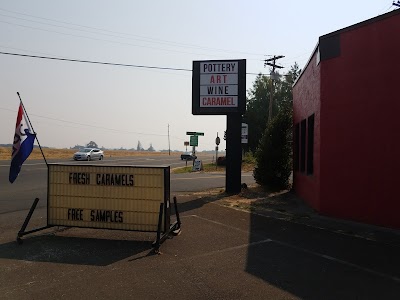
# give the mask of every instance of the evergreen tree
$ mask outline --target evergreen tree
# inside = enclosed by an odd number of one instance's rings
[[[248,92],[248,96],[246,102],[246,112],[243,117],[243,122],[249,124],[248,145],[249,150],[254,152],[258,148],[260,140],[266,128],[268,119],[270,95],[271,91],[271,78],[265,75],[259,74],[254,81],[253,86]],[[292,86],[299,75],[301,71],[296,62],[285,76],[278,76],[278,78],[273,80],[273,98],[272,117],[276,116],[281,110],[288,110],[292,111],[292,105],[293,101],[292,92]]]
[[[96,144],[94,141],[90,141],[86,146],[86,147],[93,148],[98,148],[97,142]]]
[[[139,140],[137,146],[136,150],[139,151],[143,151],[144,149],[142,146],[141,142]]]
[[[283,110],[277,114],[268,125],[260,141],[259,146],[255,154],[257,165],[253,173],[255,179],[258,184],[265,186],[273,190],[280,190],[289,187],[289,179],[292,169],[292,146],[290,142],[291,141],[292,123],[292,115],[290,110]]]

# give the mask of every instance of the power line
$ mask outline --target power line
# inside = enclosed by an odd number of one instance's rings
[[[165,67],[158,67],[152,66],[138,65],[130,64],[114,63],[106,62],[94,61],[82,60],[74,59],[60,58],[44,56],[29,55],[25,54],[14,53],[4,52],[0,52],[0,54],[24,57],[32,58],[45,59],[51,60],[66,61],[71,62],[88,63],[93,64],[108,65],[115,66],[132,67],[137,68],[154,69],[163,70],[184,71],[193,71],[190,69],[177,68]]]
[[[4,52],[0,51],[0,54],[7,55],[22,57],[41,59],[72,62],[95,64],[115,66],[128,67],[138,68],[151,69],[163,70],[174,71],[181,71],[192,72],[192,69],[179,68],[167,67],[149,66],[143,65],[128,64],[120,63],[102,62],[98,61],[93,61],[74,59],[62,58],[46,56],[31,55],[18,53]],[[257,75],[270,76],[270,74],[256,73],[247,72],[246,75]],[[284,76],[288,76],[286,73],[283,77]]]
[[[25,25],[17,24],[9,22],[4,21],[0,21],[0,23],[3,23],[21,27],[26,28],[38,30],[46,32],[56,33],[62,35],[77,37],[92,40],[111,43],[130,46],[144,48],[156,50],[159,50],[171,52],[187,54],[204,55],[206,55],[201,53],[196,53],[171,49],[166,49],[148,46],[142,45],[137,45],[129,43],[123,42],[114,41],[97,38],[80,35],[73,34],[69,33],[65,33],[57,31],[29,26]],[[206,54],[209,56],[216,56],[218,55],[214,55]]]
[[[115,34],[133,37],[140,38],[139,41],[162,44],[166,45],[203,50],[209,50],[230,53],[244,54],[247,55],[260,56],[263,54],[245,52],[241,51],[235,51],[224,49],[216,48],[212,48],[191,44],[182,43],[160,39],[158,39],[127,33],[118,32],[105,29],[82,25],[74,23],[60,21],[52,19],[40,17],[28,14],[20,13],[3,9],[0,8],[0,11],[4,11],[10,13],[31,17],[48,21],[90,29],[91,31],[74,28],[31,20],[13,16],[9,16],[2,14],[1,15],[7,17],[46,25],[55,27],[64,28],[71,30],[81,31],[115,37],[124,38],[120,36],[115,36]],[[42,30],[62,34],[66,34],[58,32],[28,26],[6,22],[3,21],[3,23],[7,23],[13,25],[25,27],[33,29]],[[108,34],[100,32],[93,32],[93,30],[106,32],[113,34]],[[67,35],[75,36],[71,34],[67,34]]]

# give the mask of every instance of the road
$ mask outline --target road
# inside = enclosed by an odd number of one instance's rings
[[[9,161],[0,161],[0,214],[29,209],[34,199],[39,198],[38,208],[46,206],[47,192],[47,168],[43,160],[28,160],[23,164],[21,172],[16,181],[12,184],[8,183]],[[194,172],[193,173],[175,174],[171,174],[171,196],[175,193],[199,191],[214,188],[225,188],[225,174],[221,172],[210,173]],[[49,160],[48,163],[77,164],[85,165],[90,164],[103,165],[124,165],[147,166],[170,166],[171,169],[185,166],[186,162],[181,160],[176,156],[167,156],[163,155],[157,156],[148,156],[120,158],[107,158],[101,161],[82,161],[76,162],[72,160]],[[244,173],[242,176],[242,182],[249,184],[255,182],[251,173]],[[208,154],[200,154],[199,159],[206,163],[211,163],[213,156]],[[193,162],[189,161],[188,166]]]

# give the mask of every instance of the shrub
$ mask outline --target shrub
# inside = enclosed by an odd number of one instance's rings
[[[255,154],[257,165],[253,173],[255,179],[257,183],[273,190],[281,190],[289,187],[289,179],[292,169],[292,162],[291,155],[292,151],[291,147],[292,125],[292,117],[290,111],[282,111],[269,123],[260,141]]]
[[[245,152],[242,160],[242,163],[253,164],[257,163],[256,162],[256,161],[255,157],[251,151],[247,151],[249,152]]]

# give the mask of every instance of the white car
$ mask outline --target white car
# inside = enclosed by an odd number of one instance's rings
[[[97,160],[103,160],[104,156],[104,155],[103,151],[97,148],[84,148],[78,151],[79,152],[74,153],[73,158],[75,160],[87,160],[87,161],[99,159]]]

